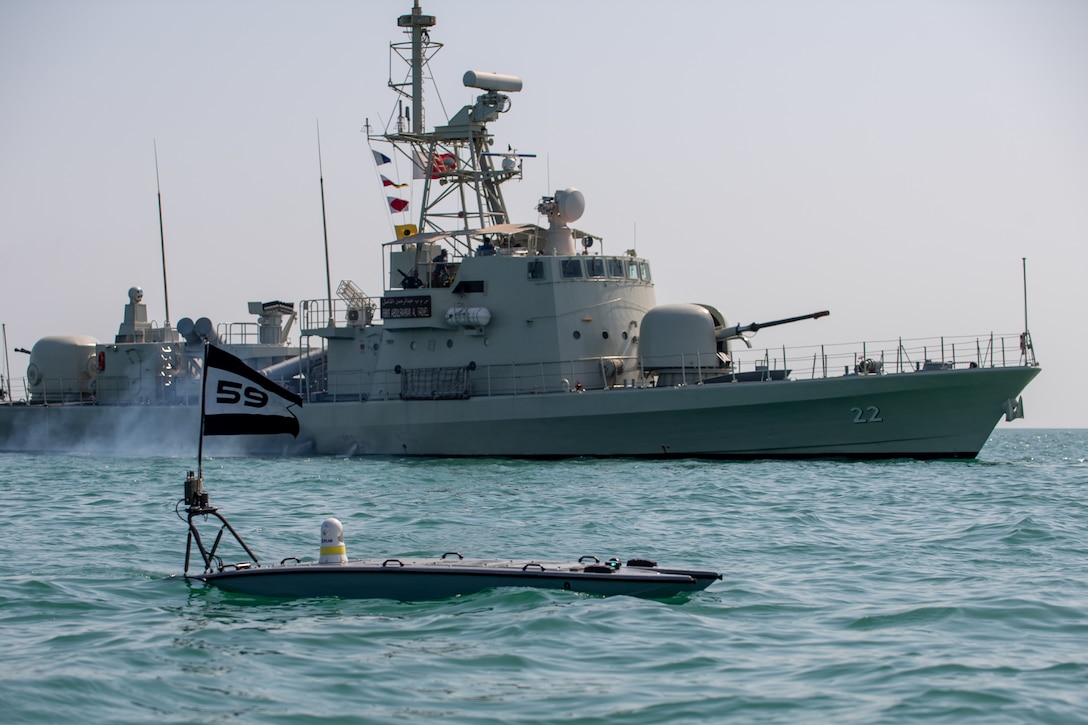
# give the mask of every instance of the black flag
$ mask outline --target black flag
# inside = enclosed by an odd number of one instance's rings
[[[301,396],[287,390],[247,365],[240,359],[226,351],[209,344],[206,349],[204,369],[205,391],[202,410],[204,435],[289,434],[297,437],[300,423],[289,408],[293,405],[303,406]]]

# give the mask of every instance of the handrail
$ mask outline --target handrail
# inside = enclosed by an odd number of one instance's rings
[[[676,354],[681,363],[678,373],[682,385],[703,384],[708,378],[741,380],[778,381],[788,376],[791,380],[817,379],[864,374],[904,374],[939,369],[993,368],[1037,365],[1032,354],[1025,359],[1018,333],[1000,335],[991,333],[985,335],[885,340],[732,351],[732,368],[720,368],[718,357],[695,352]],[[473,397],[510,396],[606,389],[616,390],[653,387],[654,381],[639,374],[638,357],[607,357],[479,365],[470,376]],[[400,374],[393,370],[329,372],[328,388],[320,397],[324,400],[395,399],[400,386]],[[625,372],[610,376],[604,374],[605,365],[615,360],[623,361]],[[745,373],[760,373],[755,376],[740,377]]]
[[[1033,351],[1023,346],[1020,333],[990,334],[967,336],[945,336],[934,338],[907,338],[826,345],[797,346],[789,348],[789,360],[812,360],[811,369],[794,369],[793,379],[812,379],[838,376],[838,369],[844,375],[857,374],[859,365],[866,360],[876,361],[883,374],[890,374],[923,371],[938,365],[954,368],[1037,366]],[[779,357],[770,350],[733,350],[734,368],[739,372],[764,363],[772,369],[786,369],[787,350],[783,346],[780,366]]]
[[[714,382],[748,380],[761,381],[800,380],[871,374],[903,374],[938,369],[990,368],[1037,366],[1033,351],[1019,333],[989,335],[913,338],[759,349],[732,349],[732,368],[722,368],[718,357],[699,353],[676,353],[680,362],[678,385],[699,385],[713,377]],[[641,374],[637,356],[607,356],[577,359],[479,365],[468,374],[472,397],[511,396],[595,390],[617,390],[653,387],[656,381]],[[354,371],[332,372],[320,367],[311,369],[304,396],[310,401],[353,401],[397,399],[401,388],[401,373],[395,370]],[[0,401],[0,405],[45,404],[95,404],[94,395],[60,395],[66,381],[53,378],[31,387],[24,377],[10,380],[11,398]],[[136,402],[143,404],[185,405],[193,401],[181,388],[173,396],[161,399],[151,395]],[[302,353],[311,353],[307,335]],[[46,401],[42,391],[54,391]]]

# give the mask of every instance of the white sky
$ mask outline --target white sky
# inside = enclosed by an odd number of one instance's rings
[[[584,191],[588,210],[576,226],[604,237],[609,253],[634,247],[653,263],[659,303],[706,301],[743,324],[830,308],[830,318],[762,331],[757,347],[1021,331],[1023,320],[1020,258],[1027,257],[1031,330],[1044,373],[1025,391],[1026,427],[1088,427],[1088,383],[1076,365],[1085,360],[1086,262],[1088,258],[1088,3],[1081,0],[728,0],[724,2],[425,0],[422,10],[439,18],[431,38],[446,44],[433,65],[446,111],[428,97],[428,126],[442,121],[474,96],[460,81],[469,68],[521,75],[526,86],[493,128],[498,144],[540,155],[505,192],[515,221],[537,221],[534,205],[542,194],[572,185]],[[324,298],[325,281],[316,133],[320,121],[333,282],[349,277],[373,297],[382,294],[380,244],[392,237],[391,221],[362,130],[366,118],[379,127],[395,106],[389,79],[389,41],[402,40],[395,18],[410,11],[410,1],[0,0],[0,322],[6,323],[9,351],[51,334],[88,334],[107,341],[116,333],[129,286],[143,286],[151,318],[164,320],[153,144],[157,144],[165,220],[171,316],[248,322],[247,300]],[[27,357],[11,353],[11,369],[22,376]]]

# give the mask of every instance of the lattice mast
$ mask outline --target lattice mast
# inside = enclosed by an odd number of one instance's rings
[[[473,105],[465,106],[445,125],[426,131],[423,97],[423,80],[433,80],[429,75],[430,61],[443,45],[430,39],[430,29],[436,25],[436,17],[423,14],[417,0],[411,14],[398,17],[398,24],[412,39],[390,44],[391,52],[409,66],[408,78],[401,82],[389,81],[389,85],[399,96],[396,118],[385,133],[369,135],[370,140],[387,142],[410,163],[415,181],[422,181],[418,221],[418,232],[436,232],[477,229],[510,222],[500,185],[522,174],[522,158],[532,155],[516,153],[512,148],[503,154],[489,151],[493,141],[485,126],[511,107],[508,93],[521,91],[522,81],[514,76],[468,71],[463,78],[465,86],[483,90]],[[503,158],[498,169],[492,162],[494,156]]]

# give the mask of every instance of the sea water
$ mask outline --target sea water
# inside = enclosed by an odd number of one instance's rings
[[[341,518],[349,556],[430,556],[452,551],[479,557],[573,559],[586,555],[651,558],[664,565],[720,570],[725,577],[705,591],[666,602],[509,588],[427,603],[337,599],[279,600],[240,596],[174,577],[183,567],[186,528],[175,512],[192,459],[0,454],[0,698],[2,722],[215,723],[552,723],[1088,723],[1088,431],[999,429],[976,461],[657,461],[580,459],[554,462],[440,459],[204,459],[205,489],[264,562],[290,556],[316,559],[324,517]]]

